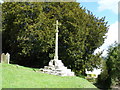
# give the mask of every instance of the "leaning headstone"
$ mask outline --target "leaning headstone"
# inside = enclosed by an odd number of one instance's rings
[[[1,55],[1,63],[5,62],[4,61],[5,55],[3,52]]]
[[[10,58],[10,54],[8,52],[6,55],[6,63],[9,64]]]
[[[10,54],[8,53],[5,55],[3,52],[1,55],[1,63],[4,63],[9,64],[10,58]]]

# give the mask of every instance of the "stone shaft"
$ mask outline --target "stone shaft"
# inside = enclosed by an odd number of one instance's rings
[[[58,24],[58,20],[56,20],[56,24],[53,25],[56,25],[56,32],[55,45],[55,53],[54,60],[58,60],[58,34],[59,30],[58,29],[58,25],[61,25],[59,24]]]

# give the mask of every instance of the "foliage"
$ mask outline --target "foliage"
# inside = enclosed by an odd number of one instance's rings
[[[102,71],[100,75],[99,74],[97,80],[96,85],[97,87],[103,89],[104,87],[104,89],[108,88],[110,81],[108,81],[108,73],[106,65],[106,61],[104,60],[103,60],[102,65]]]
[[[71,76],[64,76],[64,77],[52,75],[47,74],[38,72],[34,72],[33,69],[35,68],[28,68],[21,66],[19,66],[11,64],[2,64],[2,87],[5,88],[97,88],[85,79],[79,77],[73,76],[75,77]],[[1,67],[0,69],[1,71]],[[37,69],[36,71],[38,71]]]
[[[12,63],[16,63],[28,66],[31,65],[37,65],[37,63],[44,66],[44,59],[48,60],[48,57],[46,57],[46,53],[49,47],[51,47],[51,42],[53,41],[52,37],[53,35],[51,30],[51,32],[47,30],[46,29],[45,23],[46,21],[44,16],[41,10],[42,10],[42,6],[41,8],[42,3],[29,3],[25,2],[21,3],[17,2],[10,2],[8,3],[4,3],[3,6],[3,43],[3,51],[6,52],[10,52],[12,60],[16,60],[17,61],[12,61]],[[24,59],[26,61],[23,61],[23,57]],[[51,38],[50,36],[51,34]],[[4,41],[5,39],[5,43]],[[39,60],[39,63],[38,62]]]
[[[107,77],[110,77],[111,81],[111,85],[120,85],[120,73],[117,72],[120,72],[120,55],[119,57],[120,53],[120,44],[115,44],[114,46],[110,46],[109,51],[108,49],[109,54],[108,52],[108,57],[105,59],[107,60],[106,63],[109,76]]]
[[[100,64],[101,59],[100,57],[101,53],[97,53],[96,55],[93,54],[95,50],[101,46],[104,42],[105,37],[106,38],[105,34],[106,34],[108,29],[107,22],[105,22],[105,17],[99,18],[94,16],[91,12],[80,6],[80,4],[75,2],[66,2],[68,3],[60,2],[50,2],[52,3],[44,2],[39,2],[35,3],[31,2],[6,2],[2,4],[3,8],[3,52],[9,52],[11,55],[11,63],[15,63],[26,66],[37,67],[44,67],[42,66],[47,65],[51,58],[52,60],[53,58],[54,54],[55,28],[53,25],[57,19],[62,24],[59,28],[59,59],[64,61],[65,66],[66,66],[76,72],[76,74],[80,72],[81,74],[85,75],[85,69],[91,70],[94,68],[98,68]]]
[[[120,85],[120,72],[119,74],[120,70],[120,58],[119,53],[120,55],[120,49],[119,51],[120,47],[120,44],[115,43],[115,44],[110,46],[108,50],[108,54],[106,58],[105,57],[105,61],[103,67],[103,71],[99,77],[98,79],[98,83],[102,86],[104,87],[102,88],[111,88],[111,86],[113,86]]]
[[[0,34],[1,36],[2,28],[2,20],[1,22],[2,18],[2,6],[0,2]]]
[[[94,83],[92,84],[96,83],[96,78],[90,77],[92,78],[86,78],[89,82]]]

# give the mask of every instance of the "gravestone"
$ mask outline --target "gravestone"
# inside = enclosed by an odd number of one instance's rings
[[[1,63],[4,61],[5,55],[3,52],[1,55]]]
[[[1,56],[1,63],[5,63],[9,64],[10,58],[10,54],[8,53],[4,54],[6,53],[2,53]]]
[[[66,76],[76,76],[73,74],[75,73],[70,70],[72,69],[67,69],[67,66],[66,68],[62,62],[62,60],[59,60],[58,57],[58,31],[59,33],[58,29],[58,25],[61,25],[57,23],[59,22],[58,21],[57,19],[56,24],[53,25],[56,25],[56,34],[55,47],[55,55],[53,60],[50,60],[49,65],[50,66],[44,66],[44,68],[41,68],[40,71],[44,72],[42,73],[54,74],[52,75]]]

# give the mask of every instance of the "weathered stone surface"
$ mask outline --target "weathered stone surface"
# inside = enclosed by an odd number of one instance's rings
[[[5,63],[9,64],[10,58],[10,54],[8,53],[4,54],[3,52],[1,55],[1,63]]]
[[[49,62],[49,66],[44,66],[44,68],[41,68],[40,71],[42,71],[43,73],[54,74],[52,75],[66,76],[76,76],[73,74],[75,73],[70,70],[72,69],[66,69],[68,68],[64,66],[61,60],[52,60]]]

